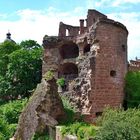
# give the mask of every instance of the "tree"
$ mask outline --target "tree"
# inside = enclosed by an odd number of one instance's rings
[[[8,99],[14,99],[18,97],[20,94],[20,97],[29,97],[32,91],[41,80],[42,70],[42,48],[36,41],[30,40],[26,40],[28,41],[22,41],[20,45],[14,44],[11,45],[11,42],[7,42],[3,44],[2,45],[0,49],[1,49],[0,56],[0,62],[2,61],[4,63],[0,63],[0,71],[1,71],[0,76],[0,97],[7,100]],[[6,56],[7,56],[5,61],[3,61],[5,57]]]
[[[41,48],[41,47],[36,41],[32,40],[25,40],[27,41],[22,41],[20,44],[21,47],[25,49],[30,49]]]
[[[20,47],[20,46],[15,43],[11,41],[4,41],[4,42],[0,44],[0,74],[1,76],[5,76],[6,75],[7,67],[7,66],[9,62],[9,55],[13,52],[21,48]]]
[[[128,72],[125,78],[125,89],[126,97],[127,107],[138,107],[140,104],[140,72]]]
[[[10,80],[11,78],[11,89],[10,89],[13,94],[23,96],[21,97],[29,96],[32,91],[41,80],[42,62],[41,58],[42,54],[42,50],[41,49],[25,50],[21,50],[23,49],[16,51],[11,54],[10,56],[10,60],[8,65],[8,69],[7,76]]]

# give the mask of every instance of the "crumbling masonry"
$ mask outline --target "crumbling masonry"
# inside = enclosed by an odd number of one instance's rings
[[[44,52],[43,63],[43,74],[45,74],[48,70],[52,70],[55,74],[56,78],[65,77],[65,86],[62,94],[67,95],[70,99],[71,102],[75,104],[80,112],[86,116],[87,121],[92,121],[94,117],[95,117],[101,114],[105,106],[109,105],[113,107],[118,107],[122,106],[124,97],[124,77],[127,71],[127,40],[128,32],[126,28],[123,24],[107,18],[107,16],[95,10],[88,10],[88,13],[86,21],[86,25],[84,25],[84,20],[80,18],[80,26],[75,26],[67,25],[60,21],[59,29],[59,33],[58,37],[51,37],[45,36],[43,39]]]

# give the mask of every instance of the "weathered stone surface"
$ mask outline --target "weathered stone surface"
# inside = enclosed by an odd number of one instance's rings
[[[61,41],[58,37],[54,36],[51,36],[45,35],[43,39],[43,46],[46,47],[54,47],[52,46],[57,45],[55,44]]]
[[[64,140],[77,140],[77,137],[72,135],[69,135],[65,136]]]
[[[58,123],[59,120],[64,119],[65,115],[63,108],[62,102],[57,92],[57,87],[55,79],[53,79],[47,82],[43,79],[41,83],[37,86],[37,88],[34,93],[32,97],[30,98],[29,102],[24,110],[21,115],[19,119],[18,127],[14,137],[15,140],[31,140],[31,138],[35,132],[41,132],[48,127],[55,127]]]
[[[62,136],[61,132],[62,126],[56,126],[56,135],[55,140],[77,140],[78,139],[77,136],[70,135]]]

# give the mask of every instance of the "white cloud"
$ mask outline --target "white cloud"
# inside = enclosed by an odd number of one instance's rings
[[[123,5],[128,4],[136,4],[140,3],[140,0],[95,0],[94,2],[96,7],[102,7],[100,6],[105,7],[113,7],[111,6],[116,7],[127,8],[129,8]],[[89,0],[91,1],[93,0]]]
[[[79,7],[75,8],[73,11],[63,12],[59,11],[59,10],[52,7],[51,7],[46,10],[32,10],[28,9],[17,11],[14,16],[19,16],[19,19],[15,21],[11,21],[1,20],[0,23],[0,42],[2,42],[6,37],[6,33],[10,30],[13,39],[17,42],[21,42],[22,40],[31,39],[38,41],[41,45],[43,37],[45,34],[50,35],[56,35],[58,34],[59,22],[61,21],[67,24],[74,25],[79,25],[79,19],[82,18],[86,18],[86,14],[85,8]],[[130,13],[116,13],[108,14],[108,17],[115,20],[120,22],[127,26],[129,32],[128,45],[128,50],[129,58],[133,58],[136,56],[140,57],[140,48],[139,50],[140,44],[140,35],[139,31],[140,27],[140,23],[139,16],[140,18],[140,13],[136,13],[132,12]]]
[[[0,21],[0,42],[1,42],[6,38],[5,34],[10,30],[13,39],[17,42],[28,39],[32,39],[37,40],[40,44],[42,43],[42,39],[45,34],[52,35],[57,35],[58,33],[59,22],[62,21],[65,23],[73,25],[79,25],[79,19],[80,15],[82,17],[81,12],[82,14],[83,9],[80,7],[75,8],[73,11],[67,12],[61,12],[56,9],[52,7],[51,7],[46,10],[32,10],[28,9],[17,11],[15,16],[19,16],[19,19],[15,21],[5,21],[7,20]]]
[[[95,1],[95,6],[97,7],[104,6],[108,6],[108,3],[111,3],[111,0],[101,0],[99,1]]]
[[[115,6],[119,6],[123,4],[129,4],[127,3],[134,4],[140,3],[140,0],[114,0],[113,4],[111,5]]]

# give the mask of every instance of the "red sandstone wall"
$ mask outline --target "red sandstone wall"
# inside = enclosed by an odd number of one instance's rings
[[[58,66],[60,62],[61,57],[60,59],[60,55],[57,45],[56,47],[50,48],[45,48],[43,56],[42,72],[42,76],[43,75],[49,70],[54,70],[52,71],[56,72],[56,77],[57,75]]]
[[[92,93],[91,91],[90,99],[93,105],[92,108],[91,112],[95,113],[98,112],[102,112],[104,107],[104,106],[109,105],[113,107],[117,107],[121,105],[122,105],[123,100],[124,96],[123,86],[124,88],[124,77],[127,71],[127,34],[126,30],[123,30],[122,28],[114,26],[113,24],[105,23],[99,23],[99,24],[96,30],[96,39],[99,40],[99,45],[100,49],[96,58],[96,60],[95,71],[93,71],[92,82]],[[112,70],[116,71],[116,75],[111,77],[109,72]],[[125,51],[123,50],[122,45],[126,46],[125,47]]]
[[[87,27],[89,27],[95,23],[99,18],[106,18],[108,17],[103,14],[95,10],[88,10],[87,21]]]
[[[66,37],[64,36],[70,36],[74,37],[78,35],[79,33],[79,27],[69,25],[63,24],[65,23],[60,22],[59,27],[59,31],[58,36],[64,38]],[[68,35],[66,35],[66,32],[68,32]]]

